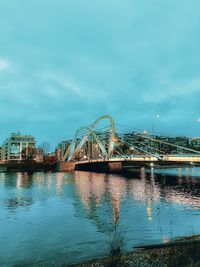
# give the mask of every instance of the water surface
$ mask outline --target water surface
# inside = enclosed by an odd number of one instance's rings
[[[32,174],[22,173],[0,173],[0,266],[59,266],[106,255],[109,250],[109,242],[116,230],[122,242],[123,249],[131,250],[134,246],[157,243],[166,242],[177,237],[186,236],[200,233],[200,169],[196,168],[167,170],[176,176],[166,174],[145,173],[144,168],[138,172],[124,175],[102,174],[85,172],[65,173],[36,173]]]

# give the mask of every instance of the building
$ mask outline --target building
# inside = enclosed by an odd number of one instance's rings
[[[195,137],[191,139],[190,144],[191,142],[191,147],[194,149],[200,150],[200,137]]]
[[[41,148],[37,148],[35,152],[34,159],[35,161],[39,163],[43,163],[44,161],[44,156],[43,149]]]
[[[144,135],[133,132],[124,134],[122,141],[124,144],[123,148],[123,152],[126,154],[135,154],[148,152],[153,154],[157,153],[164,154],[171,154],[184,153],[184,148],[191,148],[191,143],[189,138],[185,136],[177,136],[173,137],[169,136],[147,135],[146,130]],[[198,140],[194,140],[194,144],[198,147]]]
[[[10,137],[7,139],[6,140],[2,146],[1,151],[1,159],[3,162],[12,160],[21,160],[30,158],[34,158],[35,150],[35,139],[33,136],[27,135],[21,135],[18,133],[12,133]]]
[[[65,141],[61,141],[57,146],[56,150],[55,154],[56,152],[56,156],[59,162],[60,161],[61,161],[69,147],[72,141],[73,140],[67,140]]]
[[[45,156],[44,162],[47,163],[52,164],[57,162],[58,161],[56,155],[56,153],[54,152],[49,152],[51,153],[47,153],[49,154]]]

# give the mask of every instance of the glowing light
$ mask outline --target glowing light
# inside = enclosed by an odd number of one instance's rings
[[[147,214],[149,221],[152,221],[152,207],[147,207]]]
[[[163,243],[166,244],[170,242],[170,239],[167,237],[163,237]]]

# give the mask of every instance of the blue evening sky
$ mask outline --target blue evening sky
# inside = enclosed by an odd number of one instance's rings
[[[112,115],[116,122],[130,127],[151,130],[153,124],[156,131],[165,134],[173,134],[196,136],[200,135],[200,74],[200,0],[194,0],[58,0],[0,0],[0,139],[0,143],[12,132],[19,131],[24,134],[31,134],[35,136],[38,144],[44,141],[51,142],[52,149],[60,140],[72,138],[74,132],[78,127],[89,124],[101,115],[106,114]]]

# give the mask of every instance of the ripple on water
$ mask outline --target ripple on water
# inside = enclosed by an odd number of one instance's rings
[[[16,173],[0,175],[0,213],[1,221],[0,234],[1,260],[3,265],[8,266],[15,264],[22,266],[36,266],[40,264],[44,266],[59,265],[104,255],[109,252],[108,243],[114,236],[123,240],[123,248],[129,250],[136,245],[140,245],[166,242],[175,237],[200,233],[199,217],[200,213],[200,179],[193,176],[185,177],[179,169],[176,176],[164,174],[144,174],[144,169],[141,174],[129,174],[129,178],[122,175],[102,174],[82,172],[76,172],[72,174],[62,173],[35,173],[31,175]]]

